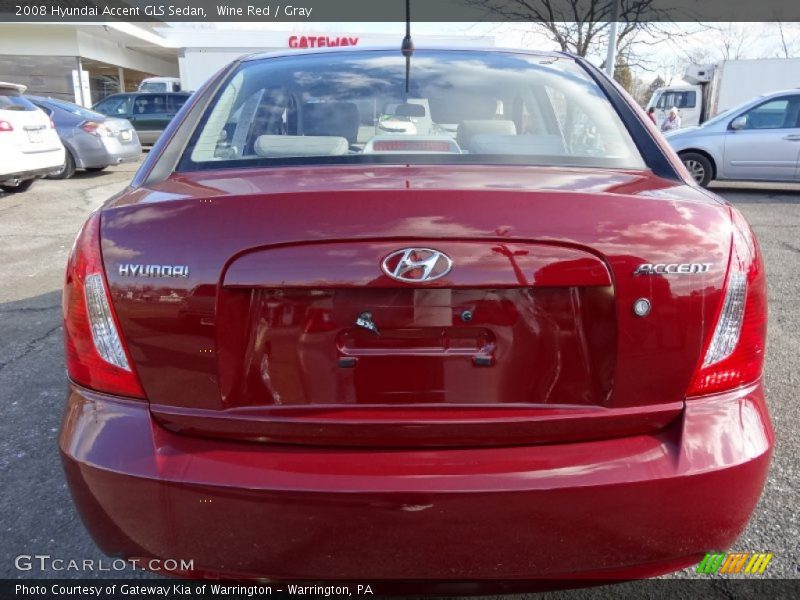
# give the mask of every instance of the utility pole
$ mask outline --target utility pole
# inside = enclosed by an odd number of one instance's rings
[[[609,30],[608,44],[606,62],[606,71],[609,76],[613,78],[616,61],[616,51],[619,15],[620,11],[620,4],[621,0],[612,0],[612,7],[611,20]]]

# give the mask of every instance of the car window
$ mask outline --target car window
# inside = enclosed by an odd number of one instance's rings
[[[366,51],[347,55],[335,53],[262,59],[243,62],[217,93],[192,136],[179,168],[185,170],[293,163],[391,162],[393,153],[398,162],[462,162],[585,165],[644,168],[644,162],[611,103],[593,79],[573,59],[512,53],[464,51],[416,51],[412,60],[406,90],[406,65],[402,55],[381,51]]]
[[[167,112],[166,98],[165,95],[159,94],[144,94],[136,97],[133,103],[132,115],[151,114],[163,114]]]
[[[717,123],[724,120],[734,113],[736,109],[726,109],[721,112],[712,118],[706,121],[699,126],[701,127],[708,127]]]
[[[26,98],[13,92],[8,92],[4,90],[0,92],[0,110],[15,111],[34,111],[38,108]]]
[[[592,117],[584,108],[574,102],[562,92],[548,87],[547,92],[550,97],[559,128],[557,132],[560,136],[566,148],[572,153],[589,156],[598,156],[610,152],[614,153],[625,150],[617,146],[619,142],[616,135],[609,128],[601,129]]]
[[[140,84],[139,89],[140,92],[145,92],[149,93],[158,92],[164,92],[169,91],[166,82],[144,82]]]
[[[168,112],[173,113],[177,112],[183,105],[187,101],[188,97],[183,95],[170,95],[167,99],[167,106]]]
[[[121,96],[113,97],[113,96],[103,100],[94,106],[94,110],[105,115],[122,115],[129,114],[130,110],[130,96]]]
[[[800,95],[779,98],[767,101],[751,109],[742,115],[746,118],[744,129],[772,129],[795,128],[800,127]]]
[[[656,105],[659,109],[669,109],[673,107],[681,109],[684,108],[696,108],[696,97],[697,95],[695,91],[668,91],[661,94]]]

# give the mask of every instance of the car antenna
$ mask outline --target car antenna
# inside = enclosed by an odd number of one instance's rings
[[[411,23],[410,0],[406,0],[406,31],[405,36],[402,41],[401,50],[402,55],[405,57],[406,64],[405,75],[405,101],[408,100],[410,80],[410,70],[411,58],[414,52],[414,45],[411,36]]]

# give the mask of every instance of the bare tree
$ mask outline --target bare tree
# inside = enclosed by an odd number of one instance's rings
[[[689,65],[704,65],[724,60],[734,60],[748,58],[789,57],[798,55],[800,49],[798,45],[796,24],[792,23],[757,24],[735,23],[716,23],[707,25],[704,31],[684,36],[678,43],[670,42],[677,65],[685,67]],[[774,27],[779,30],[775,35]]]
[[[745,57],[753,43],[752,30],[744,24],[740,23],[729,23],[720,27],[716,27],[719,52],[721,53],[722,60],[736,60]]]
[[[585,57],[607,44],[609,22],[612,16],[613,0],[465,0],[470,4],[486,10],[488,14],[510,20],[531,22],[531,26],[545,33],[562,51],[569,52]],[[646,32],[651,41],[665,33],[657,19],[666,18],[668,11],[657,8],[657,0],[620,0],[619,25],[616,43],[620,53],[628,53],[639,32]]]
[[[789,58],[790,56],[786,38],[782,22],[778,21],[777,24],[780,36],[780,39],[783,52],[785,58]]]
[[[614,73],[614,79],[628,92],[632,94],[633,92],[634,80],[634,76],[629,66],[624,57],[620,57],[616,62]]]
[[[800,54],[800,50],[798,48],[798,32],[795,25],[795,31],[791,31],[789,24],[781,22],[776,22],[780,39],[780,52],[779,56],[783,58],[790,58]]]
[[[666,82],[665,82],[661,76],[656,76],[656,78],[651,82],[647,88],[646,93],[648,99],[653,93],[657,89],[664,86]]]
[[[641,106],[645,107],[652,95],[651,86],[652,88],[652,82],[649,83],[636,74],[633,74],[632,84],[630,92],[635,101]]]

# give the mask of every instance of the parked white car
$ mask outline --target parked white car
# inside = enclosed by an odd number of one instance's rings
[[[23,96],[26,86],[12,83],[0,82],[0,190],[7,193],[27,191],[35,179],[46,175],[62,166],[65,161],[65,151],[51,118]]]

